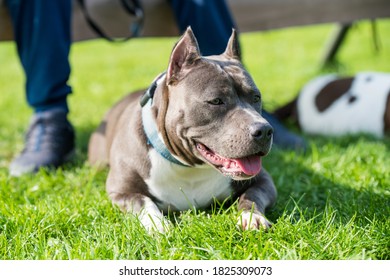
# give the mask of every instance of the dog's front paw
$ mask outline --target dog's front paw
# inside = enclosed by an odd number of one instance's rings
[[[141,223],[147,231],[151,234],[155,232],[164,233],[166,232],[166,229],[168,225],[168,221],[161,215],[152,215],[154,214],[144,212],[139,215],[138,218]]]
[[[242,229],[245,230],[255,230],[261,228],[265,230],[269,229],[272,225],[265,217],[265,216],[260,213],[254,213],[250,211],[246,211],[242,212],[238,219],[237,226]]]
[[[148,232],[151,233],[157,232],[161,233],[165,233],[168,226],[169,222],[164,216],[161,211],[157,206],[156,204],[152,202],[149,198],[145,198],[143,202],[144,203],[142,208],[136,215],[141,223]]]

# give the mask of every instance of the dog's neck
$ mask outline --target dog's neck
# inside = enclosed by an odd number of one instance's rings
[[[147,138],[149,144],[163,157],[169,161],[175,164],[183,166],[189,166],[182,162],[171,153],[168,149],[163,140],[161,135],[160,135],[157,127],[156,120],[154,116],[152,111],[153,99],[155,92],[158,86],[165,81],[166,74],[164,72],[159,75],[153,82],[141,98],[140,103],[142,107],[142,118],[143,128]]]

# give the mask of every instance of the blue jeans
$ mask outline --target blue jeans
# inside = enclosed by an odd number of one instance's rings
[[[229,9],[224,0],[170,0],[173,11],[179,28],[181,32],[184,32],[187,27],[190,25],[196,37],[202,54],[205,55],[215,55],[223,53],[225,49],[233,28],[236,27]]]
[[[7,0],[6,3],[8,7],[13,25],[15,40],[17,44],[17,49],[26,77],[26,94],[29,105],[37,112],[43,111],[54,108],[62,108],[68,112],[67,96],[71,91],[71,87],[67,84],[70,73],[70,66],[68,58],[71,44],[71,0]]]

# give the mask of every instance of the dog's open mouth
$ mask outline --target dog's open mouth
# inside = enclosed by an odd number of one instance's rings
[[[262,165],[261,156],[257,155],[252,155],[247,157],[239,158],[226,158],[219,155],[204,145],[199,143],[196,144],[197,149],[204,158],[211,164],[219,170],[224,174],[231,177],[236,178],[240,178],[244,179],[246,178],[250,178],[256,175],[261,171]]]

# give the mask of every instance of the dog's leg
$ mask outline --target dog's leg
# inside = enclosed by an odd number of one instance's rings
[[[164,234],[167,223],[167,221],[164,217],[162,213],[154,202],[148,197],[144,197],[143,201],[144,203],[143,208],[142,206],[141,211],[138,212],[138,218],[142,224],[147,230],[149,232],[157,231]]]
[[[104,120],[97,129],[92,134],[89,141],[88,150],[88,160],[91,165],[101,168],[106,166],[108,163],[107,142],[105,132],[106,128],[106,123]]]
[[[115,170],[111,169],[108,176],[106,186],[108,194],[113,203],[117,205],[123,212],[132,214],[132,215],[136,216],[148,232],[158,231],[162,233],[166,231],[164,226],[168,224],[162,213],[152,199],[146,195],[141,191],[147,189],[145,182],[140,177],[140,176],[133,172],[128,172],[127,176],[118,176],[121,174],[115,174]]]
[[[156,231],[161,233],[165,233],[165,225],[167,224],[164,217],[162,213],[158,208],[156,204],[148,197],[141,194],[126,194],[110,193],[109,195],[113,203],[119,206],[122,211],[126,213],[129,213],[137,217],[141,223],[149,233]]]
[[[266,219],[265,214],[265,209],[268,207],[273,205],[276,199],[277,194],[276,189],[272,180],[271,176],[263,169],[253,182],[251,186],[240,196],[238,208],[242,211],[237,224],[241,228],[245,230],[264,228],[262,229],[267,229],[271,227],[271,223]]]

